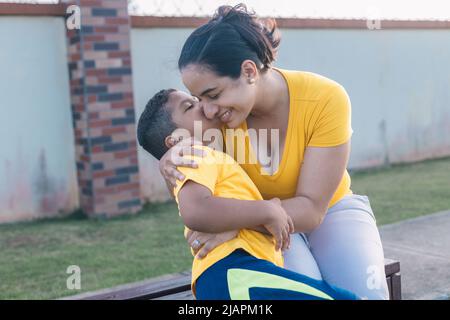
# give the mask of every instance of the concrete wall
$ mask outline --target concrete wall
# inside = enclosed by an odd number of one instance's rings
[[[74,157],[74,145],[71,110],[64,21],[58,17],[0,17],[0,37],[1,41],[0,60],[0,185],[0,222],[24,220],[36,217],[53,216],[61,212],[70,212],[78,206],[78,190]]]
[[[178,55],[185,40],[193,29],[132,29],[131,34],[131,48],[133,72],[133,88],[136,114],[138,119],[150,97],[158,91],[164,88],[184,88],[180,78],[177,66]],[[158,168],[158,161],[139,147],[138,154],[141,182],[141,193],[144,199],[151,201],[163,201],[170,198]]]
[[[310,71],[332,78],[343,85],[349,93],[353,106],[352,123],[354,131],[349,169],[366,168],[390,163],[407,162],[450,155],[450,40],[450,30],[423,30],[405,29],[379,30],[357,29],[282,29],[282,41],[276,65],[281,68]],[[132,49],[134,72],[133,80],[137,114],[141,112],[149,97],[161,88],[170,87],[183,88],[176,66],[178,55],[184,41],[193,29],[156,29],[132,29]],[[166,195],[159,178],[155,180],[153,173],[157,170],[157,163],[140,150],[141,179],[147,195]]]
[[[389,163],[405,162],[450,155],[450,30],[290,30],[283,30],[283,38],[277,66],[289,69],[309,70],[331,78],[342,84],[347,90],[352,102],[352,124],[354,131],[349,168],[371,167]]]

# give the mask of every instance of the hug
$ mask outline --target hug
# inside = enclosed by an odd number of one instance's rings
[[[259,19],[243,5],[219,7],[211,21],[193,31],[183,46],[178,62],[182,80],[190,94],[174,89],[163,89],[150,99],[139,120],[138,129],[138,143],[160,161],[160,170],[177,202],[181,217],[186,227],[185,236],[195,255],[192,270],[192,289],[197,299],[388,299],[383,250],[374,214],[367,196],[354,194],[351,189],[351,180],[347,168],[352,133],[350,100],[344,88],[335,81],[311,72],[279,69],[273,66],[281,40],[275,21]],[[208,146],[208,142],[194,137],[194,127],[200,123],[203,131],[213,129],[223,133],[227,130],[254,131],[267,134],[266,139],[256,139],[254,134],[237,135],[235,139],[222,139],[223,151]],[[275,129],[279,139],[271,139],[270,135]]]

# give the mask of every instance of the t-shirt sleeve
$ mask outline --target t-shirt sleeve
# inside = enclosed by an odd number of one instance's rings
[[[335,86],[325,98],[323,103],[319,103],[320,111],[316,119],[308,145],[312,147],[330,147],[339,145],[345,143],[350,139],[353,132],[351,125],[351,103],[347,93],[342,86]]]
[[[174,190],[175,198],[178,204],[178,194],[183,186],[187,181],[191,180],[206,187],[214,194],[215,188],[216,183],[218,178],[218,165],[211,150],[207,150],[203,149],[207,154],[205,157],[201,157],[189,155],[183,157],[187,159],[195,160],[198,165],[198,168],[193,168],[179,167],[177,168],[186,178],[182,181],[177,180],[177,184]]]

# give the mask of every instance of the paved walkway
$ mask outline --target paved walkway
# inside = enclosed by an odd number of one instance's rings
[[[450,211],[446,211],[411,219],[380,227],[381,236],[384,248],[385,256],[387,258],[399,260],[401,265],[402,285],[402,299],[450,299]]]

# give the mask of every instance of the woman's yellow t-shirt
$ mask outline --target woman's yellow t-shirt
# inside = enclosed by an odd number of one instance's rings
[[[194,160],[198,163],[198,168],[177,167],[186,177],[182,182],[177,181],[177,185],[174,191],[175,199],[179,204],[178,194],[185,182],[191,180],[208,188],[211,192],[213,196],[224,198],[247,200],[263,200],[262,196],[254,184],[242,168],[228,155],[205,146],[195,146],[206,151],[206,156],[203,158],[191,155],[183,157]],[[222,244],[213,249],[207,256],[202,259],[194,258],[192,269],[192,289],[195,295],[195,281],[205,270],[218,261],[226,257],[237,249],[243,249],[258,259],[263,259],[272,262],[281,267],[283,266],[283,259],[281,251],[275,251],[275,241],[273,237],[259,232],[247,229],[241,229],[238,234],[237,237]],[[189,229],[185,228],[185,233]]]
[[[346,143],[352,136],[351,119],[351,104],[348,96],[344,88],[334,81],[320,75],[308,72],[274,69],[282,74],[288,85],[290,104],[288,125],[283,153],[280,157],[280,163],[276,172],[272,175],[265,173],[251,147],[248,132],[247,123],[244,121],[239,128],[234,129],[233,136],[227,135],[225,127],[223,133],[225,137],[226,153],[232,154],[258,188],[265,200],[277,197],[284,200],[295,196],[298,181],[306,147],[331,147]],[[339,185],[330,202],[329,208],[346,195],[352,193],[350,188],[351,180],[347,170],[346,170]],[[244,142],[243,148],[239,148],[239,139]]]

